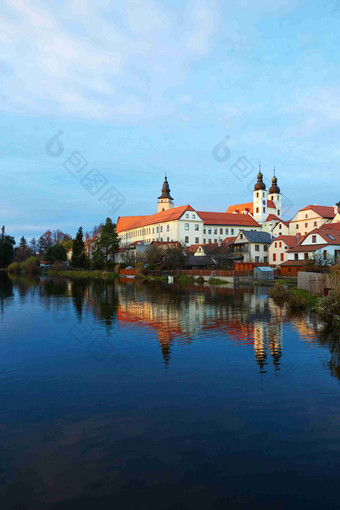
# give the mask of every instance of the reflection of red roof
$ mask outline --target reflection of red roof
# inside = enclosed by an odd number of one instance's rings
[[[335,214],[334,212],[334,208],[331,206],[330,206],[309,205],[299,211],[311,210],[320,216],[324,218],[334,218]]]
[[[228,208],[226,212],[229,213],[242,213],[242,211],[246,211],[250,213],[251,214],[253,214],[253,202],[249,202],[249,203],[238,204],[230,206]],[[273,201],[271,200],[267,200],[267,207],[269,208],[276,209],[276,207]]]
[[[236,214],[215,212],[211,212],[197,211],[200,217],[203,221],[205,225],[231,225],[254,226],[261,226],[248,214]]]
[[[177,220],[187,211],[195,211],[190,205],[183,206],[177,207],[151,215],[143,216],[133,216],[119,217],[116,228],[116,232],[118,233],[123,231],[146,226],[151,225],[155,223],[160,223]]]

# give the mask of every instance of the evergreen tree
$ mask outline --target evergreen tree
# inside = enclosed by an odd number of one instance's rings
[[[28,244],[24,236],[22,236],[20,240],[19,246],[15,249],[15,253],[14,260],[17,262],[22,262],[26,260],[28,258],[34,254],[28,245]]]
[[[65,248],[60,244],[58,244],[48,248],[45,255],[46,261],[50,264],[52,264],[57,261],[65,261],[67,260],[67,256]]]
[[[73,242],[72,263],[73,267],[80,267],[78,268],[84,267],[85,263],[85,245],[84,240],[83,231],[82,227],[79,227],[78,231],[75,238]]]
[[[14,237],[5,234],[5,227],[3,226],[1,230],[0,239],[0,267],[4,267],[8,265],[12,261],[14,253],[14,248],[15,242]]]
[[[96,239],[95,244],[94,261],[102,261],[103,264],[106,264],[111,261],[112,263],[114,260],[114,255],[118,250],[120,241],[117,233],[116,232],[116,224],[114,224],[110,218],[107,218],[105,224],[100,227],[100,233]]]

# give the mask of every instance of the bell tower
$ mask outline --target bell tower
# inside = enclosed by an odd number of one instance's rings
[[[170,194],[170,188],[167,180],[167,176],[165,174],[165,179],[162,187],[162,191],[160,196],[158,198],[158,203],[157,212],[159,212],[170,209],[174,207],[173,199]]]
[[[263,180],[263,175],[261,171],[261,163],[259,163],[259,171],[257,175],[257,181],[254,187],[253,196],[253,216],[255,220],[261,224],[265,221],[268,215],[267,200],[267,195],[266,186]]]
[[[277,178],[275,175],[275,168],[274,166],[273,172],[272,185],[269,189],[268,199],[273,201],[276,207],[276,213],[279,218],[281,218],[282,209],[282,205],[280,189],[277,184]]]

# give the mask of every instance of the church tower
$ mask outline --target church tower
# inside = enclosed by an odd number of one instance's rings
[[[282,207],[282,203],[281,198],[280,189],[277,184],[277,178],[275,175],[275,166],[273,172],[274,172],[272,180],[272,185],[269,189],[269,192],[268,199],[273,201],[276,207],[276,213],[279,218],[281,218]]]
[[[160,196],[158,198],[158,205],[157,212],[159,212],[170,209],[174,207],[173,199],[170,194],[170,188],[167,179],[166,175],[165,178],[162,188],[162,192]]]
[[[266,186],[263,180],[263,175],[261,171],[261,162],[259,165],[259,172],[257,175],[257,181],[254,187],[253,196],[253,216],[255,220],[261,224],[266,220],[268,215],[267,200],[267,195]]]

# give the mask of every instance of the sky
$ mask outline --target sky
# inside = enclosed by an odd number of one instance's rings
[[[154,213],[166,172],[176,206],[189,204],[197,210],[226,211],[229,205],[250,201],[259,163],[268,183],[272,177],[274,167],[285,202],[284,217],[289,220],[298,209],[309,204],[333,205],[339,201],[340,131],[340,3],[336,0],[237,0],[232,1],[136,0],[68,0],[3,0],[0,4],[0,223],[5,225],[7,233],[15,236],[38,237],[47,229],[59,229],[73,235],[81,224],[85,231],[111,217]]]

